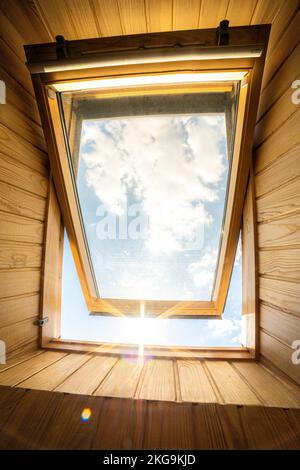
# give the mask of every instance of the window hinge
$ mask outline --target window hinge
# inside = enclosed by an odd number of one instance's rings
[[[48,323],[49,319],[49,317],[47,316],[45,317],[44,317],[36,321],[36,324],[39,326],[43,326]]]
[[[221,21],[218,28],[217,29],[217,42],[218,46],[228,45],[229,43],[229,21],[225,19]]]

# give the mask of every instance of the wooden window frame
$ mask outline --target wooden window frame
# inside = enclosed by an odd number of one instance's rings
[[[269,26],[262,25],[230,29],[230,48],[246,46],[262,47],[262,54],[258,57],[237,58],[180,62],[169,62],[165,64],[143,64],[143,73],[164,73],[207,70],[216,72],[242,70],[247,70],[247,79],[240,91],[233,158],[227,203],[223,238],[212,301],[167,302],[153,301],[146,301],[146,313],[158,317],[176,316],[181,318],[210,317],[220,317],[223,312],[232,271],[241,223],[248,178],[252,157],[252,146],[260,88],[269,33]],[[32,77],[49,152],[52,175],[80,281],[88,309],[95,314],[110,314],[119,316],[136,315],[140,313],[141,301],[106,299],[97,298],[86,250],[84,235],[81,229],[80,216],[76,208],[76,196],[73,189],[63,131],[60,122],[60,116],[58,104],[51,91],[51,85],[56,83],[110,77],[130,76],[141,73],[140,66],[134,65],[89,68],[33,73]],[[159,50],[163,44],[174,45],[174,41],[182,46],[200,44],[205,49],[216,45],[216,30],[198,30],[186,32],[127,36],[119,38],[103,38],[87,41],[68,41],[69,54],[77,59],[84,53],[105,55],[107,46],[114,51],[124,51],[145,48]],[[56,56],[56,44],[26,46],[26,53],[30,68],[34,69],[36,64],[51,62]]]

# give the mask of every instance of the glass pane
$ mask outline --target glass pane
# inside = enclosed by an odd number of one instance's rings
[[[69,142],[72,164],[83,221],[99,294],[103,298],[148,300],[211,300],[220,243],[230,165],[230,152],[232,141],[236,93],[229,92],[209,93],[185,93],[102,98],[95,91],[82,93],[61,93],[61,100]]]
[[[237,347],[242,345],[242,264],[240,242],[238,247],[224,313],[221,320],[217,319],[172,319],[136,318],[126,318],[90,315],[85,302],[72,256],[67,236],[65,233],[64,242],[64,248],[62,278],[61,339],[115,343],[175,346],[216,347]]]

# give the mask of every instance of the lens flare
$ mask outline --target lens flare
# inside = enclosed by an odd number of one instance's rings
[[[84,422],[88,421],[90,418],[92,413],[90,408],[84,408],[81,414],[81,420]]]

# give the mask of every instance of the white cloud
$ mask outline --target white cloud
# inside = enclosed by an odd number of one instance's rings
[[[213,280],[214,276],[215,269],[217,256],[217,250],[214,249],[209,252],[208,247],[206,252],[199,261],[190,264],[188,270],[191,275],[192,275],[193,281],[196,287],[202,288],[206,286],[210,286]]]
[[[204,203],[218,200],[218,191],[217,184],[221,179],[225,169],[224,163],[225,159],[220,150],[220,145],[224,137],[225,127],[223,116],[198,116],[193,118],[179,117],[150,116],[141,118],[113,119],[94,121],[84,121],[83,128],[82,143],[84,147],[80,154],[87,166],[85,176],[88,186],[92,187],[99,200],[106,205],[109,211],[121,215],[126,202],[128,189],[132,191],[137,199],[141,199],[145,213],[149,216],[150,226],[149,236],[146,242],[147,248],[154,252],[165,252],[180,251],[183,247],[183,240],[192,239],[199,227],[212,223],[212,216],[205,211]]]
[[[208,325],[208,329],[210,332],[212,338],[217,339],[221,339],[225,337],[228,337],[234,334],[236,336],[232,340],[232,342],[236,342],[237,338],[240,339],[242,320],[228,319],[223,318],[219,320],[209,320]]]

